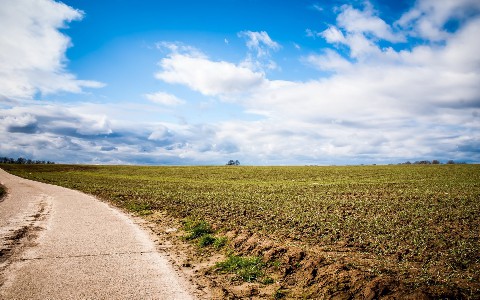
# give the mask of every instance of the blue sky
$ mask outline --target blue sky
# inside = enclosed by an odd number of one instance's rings
[[[429,159],[480,162],[480,39],[480,4],[477,0],[357,1],[258,1],[248,0],[184,1],[71,0],[62,2],[50,0],[4,0],[0,5],[0,156],[24,157],[68,163],[192,165],[224,164],[232,158],[248,165],[275,165],[391,163]]]

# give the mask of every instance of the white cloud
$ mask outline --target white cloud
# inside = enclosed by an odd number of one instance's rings
[[[312,6],[311,4],[311,9],[313,9],[317,11],[321,12],[325,11],[323,10],[325,9],[318,4],[313,4]]]
[[[308,28],[305,31],[305,35],[308,37],[317,38],[315,37],[319,36],[319,33]]]
[[[66,70],[66,61],[65,52],[71,44],[70,39],[58,30],[65,27],[65,23],[81,19],[84,13],[74,9],[64,4],[49,0],[30,1],[26,0],[4,0],[0,5],[0,27],[2,31],[0,38],[0,97],[5,98],[20,98],[26,99],[31,98],[38,92],[46,94],[60,91],[75,92],[81,92],[82,87],[100,87],[104,85],[94,81],[78,80]]]
[[[337,72],[340,71],[344,71],[350,68],[352,65],[351,63],[336,52],[330,49],[326,49],[324,54],[318,55],[311,55],[307,56],[304,60],[309,64],[321,70],[333,71]]]
[[[471,16],[480,12],[480,2],[476,0],[448,0],[444,1],[428,0],[419,0],[415,2],[414,7],[404,14],[396,23],[398,27],[409,30],[409,34],[435,42],[447,39],[451,34],[445,27],[446,23],[451,20],[456,20],[461,22]]]
[[[244,37],[248,40],[246,44],[249,49],[255,52],[257,57],[262,57],[270,55],[270,49],[275,50],[275,51],[280,49],[280,45],[276,42],[271,39],[267,32],[263,31],[259,32],[247,31],[243,31],[237,34],[240,37]]]
[[[327,42],[330,43],[339,43],[346,44],[347,42],[345,37],[343,33],[335,26],[329,26],[326,30],[319,34],[320,36],[324,37]]]
[[[158,92],[154,93],[151,93],[143,95],[149,100],[155,103],[167,106],[174,106],[178,105],[185,104],[185,100],[179,98],[174,95],[168,93],[162,92]]]
[[[163,125],[158,125],[153,132],[149,135],[148,139],[150,140],[161,141],[165,141],[172,137],[173,135],[169,128]]]
[[[133,150],[134,145],[139,141],[135,138],[137,129],[133,127],[127,137],[123,137],[120,128],[113,125],[109,116],[103,114],[83,113],[78,108],[60,104],[54,104],[43,101],[39,103],[33,104],[24,103],[12,108],[0,110],[0,136],[9,137],[0,143],[0,152],[4,155],[14,157],[22,156],[37,159],[47,159],[59,162],[90,163],[101,162],[106,163],[113,162],[119,158],[102,153],[108,150],[118,150],[116,155],[122,156]]]
[[[162,59],[159,63],[161,70],[155,74],[156,78],[168,83],[185,85],[192,89],[205,95],[214,96],[222,96],[227,97],[246,92],[259,87],[265,82],[264,74],[259,72],[255,72],[248,68],[223,61],[213,61],[208,59],[205,55],[173,53]]]
[[[375,15],[373,8],[369,2],[365,2],[365,7],[363,11],[354,8],[350,5],[343,5],[341,8],[341,12],[337,17],[337,25],[344,29],[349,33],[369,35],[385,40],[393,42],[400,42],[405,41],[405,37],[402,34],[393,32],[391,26],[386,23],[382,19]]]
[[[381,56],[382,52],[377,44],[373,40],[369,39],[362,34],[351,34],[346,37],[347,44],[350,49],[350,55],[351,57],[361,61],[364,60],[377,60]]]
[[[245,59],[242,63],[241,66],[254,70],[258,70],[262,72],[264,69],[271,70],[278,69],[278,65],[271,59],[271,55],[270,50],[277,51],[281,48],[280,44],[279,44],[271,39],[267,32],[263,31],[259,32],[247,31],[243,31],[238,33],[238,37],[243,37],[247,39],[246,45],[249,50]]]
[[[337,49],[339,45],[348,46],[350,58],[354,59],[361,62],[383,60],[390,51],[390,48],[382,49],[378,46],[378,41],[388,41],[393,43],[406,42],[406,36],[401,32],[394,32],[393,28],[379,17],[369,1],[365,1],[363,10],[356,9],[350,5],[343,5],[338,9],[339,13],[336,19],[336,25],[330,25],[323,32],[318,32],[307,29],[307,36],[318,37],[322,37],[328,43],[334,45]],[[340,56],[335,56],[328,52],[324,55],[309,58],[318,67],[318,61],[328,65],[330,61],[333,68],[336,63],[341,68],[345,69],[345,60],[342,61]]]
[[[441,54],[440,60],[436,62],[444,67],[447,71],[449,69],[471,75],[478,75],[480,64],[480,56],[477,54],[480,53],[480,39],[474,38],[480,29],[480,17],[479,17],[467,23],[453,36],[449,40],[444,50]]]
[[[42,105],[38,105],[18,106],[3,110],[0,114],[0,131],[7,133],[11,132],[22,133],[43,133],[47,132],[51,133],[81,135],[87,136],[90,135],[107,135],[112,133],[110,120],[103,114],[79,114],[72,108],[50,105],[52,104]]]
[[[2,125],[9,130],[19,130],[23,128],[32,128],[36,127],[37,119],[33,115],[26,113],[25,114],[19,115],[9,115],[5,116],[1,121],[0,119],[0,124]]]
[[[76,130],[78,134],[85,135],[108,135],[113,133],[112,126],[110,121],[106,115],[91,115],[89,116],[83,116],[80,121],[81,122],[78,126]]]
[[[198,49],[192,46],[183,44],[184,43],[179,42],[175,42],[161,41],[162,42],[157,42],[155,45],[157,49],[162,50],[166,50],[169,52],[166,54],[180,54],[192,56],[196,57],[207,58],[205,54],[204,54]]]

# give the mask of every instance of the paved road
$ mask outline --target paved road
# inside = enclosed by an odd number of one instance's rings
[[[0,169],[0,182],[7,187],[9,194],[0,204],[0,299],[195,299],[189,284],[161,253],[157,252],[154,244],[147,233],[124,214],[90,196],[72,190],[22,179],[11,175]]]

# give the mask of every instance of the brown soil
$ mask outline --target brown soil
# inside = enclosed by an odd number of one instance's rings
[[[182,237],[185,233],[179,220],[170,217],[163,213],[157,212],[146,217],[150,228],[157,234],[159,247],[167,250],[176,265],[180,267],[205,293],[211,295],[211,299],[440,299],[479,299],[480,284],[476,282],[458,283],[457,287],[447,287],[436,282],[418,280],[422,269],[414,263],[401,262],[398,256],[387,258],[365,253],[351,245],[339,245],[332,248],[307,246],[297,241],[278,240],[255,233],[231,231],[217,234],[228,238],[228,244],[223,250],[217,251],[212,248],[200,248],[193,243],[186,242]],[[227,249],[238,255],[253,256],[260,256],[267,265],[266,273],[274,280],[272,284],[246,283],[231,274],[219,274],[215,269],[215,264],[226,259]],[[475,291],[468,295],[463,292],[466,290]],[[462,285],[468,285],[468,289],[461,289]]]

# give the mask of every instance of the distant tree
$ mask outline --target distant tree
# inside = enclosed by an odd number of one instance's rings
[[[16,162],[16,164],[26,164],[27,160],[25,158],[21,157],[19,157]]]
[[[236,166],[240,165],[240,162],[237,160],[233,161],[235,160],[229,160],[226,165],[232,166]]]
[[[433,159],[432,164],[440,164],[440,161],[438,160],[434,160]]]
[[[454,164],[456,163],[452,160],[448,160],[447,163],[448,164]]]
[[[28,159],[21,157],[17,158],[17,159],[6,157],[0,157],[0,163],[7,164],[55,164],[54,162],[41,160],[36,160]]]
[[[417,161],[413,164],[423,164],[428,165],[426,164],[431,164],[431,162],[427,160],[423,160],[421,161]]]

